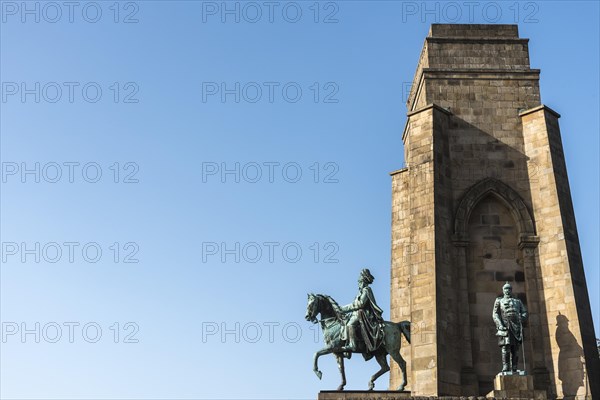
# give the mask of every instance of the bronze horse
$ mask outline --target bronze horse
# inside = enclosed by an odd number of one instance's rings
[[[344,364],[344,352],[343,347],[346,343],[341,338],[341,334],[346,325],[347,318],[336,301],[329,296],[318,294],[309,294],[305,319],[314,323],[320,322],[326,346],[315,353],[313,370],[320,380],[323,374],[318,368],[318,358],[322,355],[333,353],[335,355],[342,380],[337,390],[343,390],[346,383]],[[373,390],[375,380],[382,375],[390,370],[387,360],[388,353],[398,364],[402,372],[402,382],[397,391],[403,391],[407,383],[406,368],[406,363],[400,354],[402,334],[410,344],[410,321],[404,321],[397,323],[385,321],[383,327],[384,337],[382,345],[371,354],[365,355],[366,360],[374,355],[381,368],[371,378],[369,382],[369,390]],[[358,352],[365,354],[366,350],[363,345]],[[321,313],[321,321],[316,318]]]

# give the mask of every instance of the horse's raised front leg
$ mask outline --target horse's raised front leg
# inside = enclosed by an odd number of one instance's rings
[[[314,358],[314,363],[313,370],[319,379],[323,378],[322,377],[322,373],[318,368],[318,358],[323,355],[332,353],[332,349],[330,348],[323,348],[315,353]]]
[[[397,390],[399,391],[403,391],[407,383],[406,363],[402,356],[400,355],[399,351],[395,351],[390,353],[391,356],[394,360],[399,366],[401,370],[402,374],[402,381],[400,385]]]
[[[387,355],[385,354],[380,354],[376,356],[376,359],[380,366],[381,367],[379,371],[372,376],[370,381],[369,384],[369,390],[373,390],[375,385],[374,381],[379,377],[390,370],[389,366],[387,362]]]
[[[341,376],[342,380],[340,386],[336,390],[340,391],[344,390],[344,386],[346,385],[345,369],[344,363],[344,359],[343,354],[339,353],[334,353],[335,356],[337,361],[338,366]]]

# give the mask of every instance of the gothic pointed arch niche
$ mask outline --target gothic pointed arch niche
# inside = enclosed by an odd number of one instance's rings
[[[535,233],[535,226],[530,212],[519,194],[509,186],[498,180],[493,178],[486,178],[473,185],[462,198],[455,214],[454,227],[455,241],[468,241],[468,225],[471,214],[474,208],[481,200],[489,195],[493,195],[509,209],[519,228],[520,238],[521,242],[533,242],[537,243],[537,237]]]

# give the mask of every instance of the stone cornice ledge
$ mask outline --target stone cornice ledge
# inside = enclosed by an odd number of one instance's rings
[[[509,75],[530,77],[539,77],[541,70],[539,69],[523,68],[518,69],[498,68],[483,68],[479,67],[467,68],[443,68],[439,67],[433,68],[427,67],[429,68],[423,68],[421,74],[430,78],[436,75],[457,76],[469,76],[475,74],[479,75],[504,76]]]
[[[392,176],[393,176],[400,173],[408,171],[408,167],[406,167],[390,172],[389,175]]]
[[[489,43],[512,44],[527,44],[530,40],[527,38],[491,37],[432,37],[430,36],[425,38],[427,42],[436,43],[478,43],[485,42]]]
[[[451,111],[440,106],[434,103],[429,103],[431,104],[426,105],[423,107],[416,110],[410,111],[407,114],[408,118],[414,115],[433,108],[443,112],[449,115],[452,115]]]
[[[555,111],[547,106],[543,104],[540,105],[530,109],[519,112],[518,116],[522,117],[529,114],[536,112],[540,110],[544,110],[555,116],[557,118],[561,118],[560,114]]]
[[[444,113],[448,115],[452,115],[452,112],[434,103],[432,103],[416,110],[410,111],[407,114],[407,121],[406,121],[402,136],[402,141],[405,142],[406,135],[407,133],[410,120],[410,117],[414,115],[433,108]]]

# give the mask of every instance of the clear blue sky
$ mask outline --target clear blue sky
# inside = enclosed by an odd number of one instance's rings
[[[1,396],[7,398],[216,398],[221,399],[314,398],[319,390],[336,388],[339,376],[333,358],[321,358],[322,382],[311,371],[312,354],[323,345],[304,318],[307,291],[329,294],[344,304],[354,299],[358,270],[369,265],[376,278],[373,288],[389,319],[391,181],[388,173],[403,166],[402,131],[406,117],[404,98],[431,22],[518,23],[521,36],[530,39],[531,67],[541,69],[542,101],[558,112],[597,335],[600,326],[599,221],[599,59],[598,2],[480,2],[471,11],[462,3],[433,3],[378,1],[240,3],[226,2],[229,11],[239,7],[239,23],[219,2],[163,1],[76,3],[27,3],[2,1],[1,46],[1,156],[6,180],[1,191],[1,239],[5,244],[1,275],[1,317],[7,336],[1,352]],[[355,357],[347,363],[349,388],[364,389],[377,364]],[[23,328],[33,331],[39,322],[40,344],[32,332],[20,340]],[[234,170],[239,162],[239,184],[234,173],[221,174],[223,168]],[[376,386],[387,389],[387,375]]]

